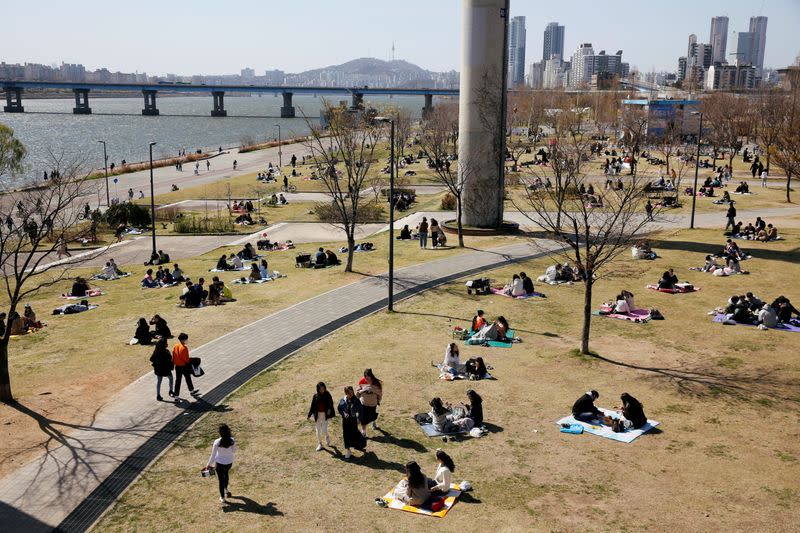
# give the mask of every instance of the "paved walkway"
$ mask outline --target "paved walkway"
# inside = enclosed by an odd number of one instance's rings
[[[77,427],[68,434],[57,433],[55,440],[61,444],[0,482],[0,529],[33,533],[58,527],[64,531],[83,531],[90,527],[151,462],[174,442],[188,427],[252,377],[308,344],[355,320],[382,309],[386,304],[387,285],[385,275],[365,279],[330,291],[268,316],[192,350],[193,356],[202,358],[206,375],[195,381],[204,394],[180,407],[171,403],[154,401],[154,378],[150,372],[126,387],[99,410],[91,424]],[[440,284],[505,264],[542,255],[541,251],[527,243],[450,257],[397,270],[394,290],[399,300]],[[267,326],[274,323],[295,325],[290,333]],[[51,433],[57,431],[44,419],[43,430]]]

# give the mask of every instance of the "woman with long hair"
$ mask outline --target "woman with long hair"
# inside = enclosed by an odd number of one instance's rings
[[[366,439],[361,433],[358,428],[359,420],[362,415],[363,408],[361,402],[356,396],[352,386],[347,386],[344,390],[345,396],[339,401],[338,410],[342,418],[342,427],[345,452],[345,459],[349,459],[352,455],[351,448],[353,448],[364,451],[367,443]]]
[[[318,445],[315,451],[323,451],[323,446],[322,440],[324,435],[326,444],[330,447],[330,436],[328,430],[328,419],[335,417],[335,413],[332,398],[324,382],[319,382],[316,387],[316,391],[312,398],[307,418],[314,417],[316,434],[318,441]]]
[[[416,462],[412,461],[405,464],[405,469],[406,477],[394,488],[394,498],[407,504],[413,506],[419,506],[426,502],[429,498],[431,493],[429,487],[428,479],[422,472],[419,466]]]
[[[133,339],[134,338],[137,343],[141,345],[148,345],[152,343],[152,334],[149,328],[149,325],[147,321],[144,317],[138,319],[137,325]]]
[[[154,350],[150,358],[157,380],[156,384],[157,400],[162,401],[163,399],[160,393],[162,380],[165,376],[168,380],[169,390],[169,396],[174,398],[173,385],[173,380],[172,371],[174,367],[171,353],[168,348],[168,342],[166,337],[162,337],[157,342]]]
[[[378,416],[377,411],[377,407],[380,403],[382,398],[382,382],[374,374],[371,368],[367,368],[364,372],[363,377],[359,382],[356,393],[363,406],[362,412],[362,416],[360,420],[362,428],[361,434],[366,438],[366,430],[367,426],[371,421],[373,429],[378,429],[376,422]]]
[[[437,467],[435,476],[432,482],[431,492],[435,494],[447,494],[449,491],[452,477],[455,467],[453,460],[448,454],[441,449],[436,450]]]
[[[220,437],[213,442],[211,454],[206,469],[215,466],[218,482],[221,503],[226,503],[226,498],[231,496],[229,488],[229,473],[235,458],[236,449],[236,445],[229,427],[225,424],[221,424],[218,429]]]

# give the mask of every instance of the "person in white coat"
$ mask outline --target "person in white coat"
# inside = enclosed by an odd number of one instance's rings
[[[441,449],[436,449],[437,466],[435,475],[433,480],[430,481],[434,484],[430,487],[432,495],[444,495],[449,492],[451,483],[452,475],[455,469],[454,463],[451,457]]]

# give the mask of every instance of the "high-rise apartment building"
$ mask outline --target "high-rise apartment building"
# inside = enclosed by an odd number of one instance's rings
[[[545,63],[543,75],[543,88],[548,89],[553,89],[562,87],[563,83],[564,65],[560,55],[554,54]]]
[[[754,65],[754,61],[753,54],[754,48],[753,44],[755,36],[753,32],[738,32],[737,37],[737,46],[735,56],[735,65]]]
[[[526,41],[525,16],[512,17],[509,28],[508,45],[508,83],[509,87],[524,85],[525,81],[525,57]]]
[[[728,28],[729,19],[725,16],[712,17],[710,30],[709,43],[712,48],[712,59],[713,63],[722,63],[726,62],[726,52]]]
[[[753,34],[752,42],[751,57],[753,66],[756,67],[756,73],[759,78],[763,72],[764,56],[766,40],[767,23],[768,19],[764,16],[756,16],[750,18],[749,32]]]
[[[535,89],[539,89],[543,87],[543,78],[544,74],[545,62],[543,61],[539,61],[530,64],[527,81],[527,85]]]
[[[557,54],[561,57],[563,57],[564,51],[564,39],[565,27],[557,23],[559,22],[551,22],[546,27],[544,31],[543,54],[543,61],[549,60],[553,55]]]

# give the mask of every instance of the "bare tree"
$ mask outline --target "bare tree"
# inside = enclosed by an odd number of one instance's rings
[[[786,201],[791,204],[791,179],[800,175],[800,114],[798,94],[800,90],[797,85],[793,83],[791,93],[787,97],[783,106],[784,112],[780,114],[781,118],[772,154],[776,162],[784,171],[786,175]]]
[[[356,227],[361,221],[359,217],[362,206],[361,191],[365,189],[367,176],[373,163],[376,144],[382,137],[381,124],[374,121],[368,112],[354,112],[342,107],[334,107],[324,101],[324,111],[328,119],[328,127],[326,132],[317,125],[313,125],[306,119],[310,132],[306,145],[309,149],[315,165],[320,169],[319,176],[331,198],[337,224],[345,231],[348,247],[345,271],[352,272]],[[344,168],[342,172],[336,168],[340,162]]]
[[[724,149],[728,151],[729,163],[732,167],[732,161],[742,144],[740,139],[743,133],[743,127],[746,122],[742,100],[732,93],[716,92],[703,99],[702,106],[704,121],[709,125],[709,132],[706,136],[712,145],[716,162],[718,152]]]
[[[787,107],[787,98],[784,92],[773,89],[767,89],[759,95],[757,104],[754,108],[758,134],[757,138],[766,153],[766,167],[770,168],[771,157],[775,146],[779,139],[783,125],[786,119]]]
[[[628,105],[623,108],[621,115],[620,121],[623,132],[623,138],[626,145],[630,147],[632,152],[638,152],[646,135],[648,123],[648,113],[641,106],[635,105]]]
[[[646,200],[645,181],[635,176],[623,191],[608,191],[603,198],[602,207],[595,207],[577,190],[585,179],[576,174],[573,167],[567,166],[562,177],[562,188],[530,187],[536,183],[529,181],[525,188],[526,196],[521,205],[516,207],[532,222],[551,234],[556,241],[564,245],[556,250],[541,248],[552,257],[574,263],[580,275],[584,288],[583,322],[580,351],[588,355],[592,312],[592,297],[595,284],[604,274],[613,260],[628,249],[643,232],[650,221],[643,213],[643,207]]]
[[[398,152],[398,157],[402,158],[405,154],[404,151],[407,143],[412,134],[413,122],[411,114],[409,110],[405,108],[396,108],[391,114],[395,122],[395,133],[396,149]]]
[[[39,291],[67,279],[72,269],[101,254],[104,249],[56,261],[56,250],[69,241],[85,222],[81,221],[80,202],[93,193],[98,181],[88,179],[77,164],[68,164],[61,160],[53,165],[60,177],[48,181],[45,185],[14,190],[4,190],[0,204],[0,269],[7,299],[6,323],[0,337],[0,401],[7,402],[13,401],[9,367],[9,346],[13,324],[19,315],[22,302]],[[25,149],[14,137],[10,129],[0,125],[0,180],[6,184],[12,174],[21,170]]]

